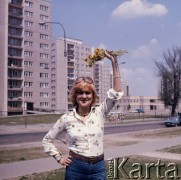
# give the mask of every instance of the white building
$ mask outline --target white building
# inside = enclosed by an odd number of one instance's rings
[[[1,40],[0,49],[1,54],[0,61],[0,90],[1,94],[0,99],[0,110],[2,115],[23,114],[25,110],[40,109],[50,109],[50,102],[51,98],[50,93],[50,76],[49,78],[50,71],[49,67],[50,63],[50,38],[51,30],[50,25],[40,25],[38,22],[51,21],[51,1],[47,0],[36,0],[38,1],[30,0],[25,1],[23,0],[1,0],[0,11],[0,42]]]

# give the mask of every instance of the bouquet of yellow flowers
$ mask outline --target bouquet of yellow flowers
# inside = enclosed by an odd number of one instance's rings
[[[88,57],[83,59],[83,61],[87,62],[89,67],[92,67],[94,63],[95,64],[98,60],[99,61],[103,60],[106,56],[105,54],[105,50],[104,49],[100,49],[96,48],[94,51],[93,55],[89,54]],[[116,57],[123,55],[128,52],[125,50],[111,51],[107,50],[108,53],[113,56]]]

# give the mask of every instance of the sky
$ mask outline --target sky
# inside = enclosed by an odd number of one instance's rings
[[[59,22],[64,26],[67,37],[82,40],[84,44],[90,45],[94,47],[104,48],[110,50],[115,50],[124,49],[128,51],[128,53],[118,59],[120,66],[121,76],[123,80],[127,82],[130,88],[130,95],[135,96],[158,96],[158,85],[157,70],[154,61],[163,61],[163,53],[174,47],[180,47],[181,43],[181,13],[180,9],[181,5],[181,0],[103,0],[52,0],[52,21]],[[57,25],[52,25],[52,32],[54,37],[63,36],[63,33]],[[121,62],[126,62],[125,64],[121,64]],[[104,63],[108,63],[107,59]]]

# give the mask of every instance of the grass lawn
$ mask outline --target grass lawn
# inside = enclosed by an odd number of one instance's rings
[[[0,125],[18,125],[31,124],[48,123],[54,123],[58,120],[57,119],[61,117],[61,114],[37,114],[33,115],[27,115],[15,116],[1,117],[0,120]]]
[[[137,138],[164,138],[169,137],[180,136],[181,134],[181,125],[180,127],[176,127],[161,129],[156,130],[152,131],[144,131],[136,133],[134,133],[134,137]]]
[[[0,151],[0,164],[2,163],[6,163],[19,161],[35,159],[49,157],[43,152],[43,148],[41,147],[35,147],[33,148],[15,148],[11,149],[7,148],[1,148]]]
[[[178,146],[174,146],[167,148],[166,148],[159,150],[159,151],[172,153],[181,154],[181,145],[176,145]]]

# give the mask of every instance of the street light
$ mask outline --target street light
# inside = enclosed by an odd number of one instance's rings
[[[64,35],[64,57],[68,56],[67,55],[67,51],[66,48],[67,50],[66,45],[66,33],[64,27],[61,23],[57,22],[51,22],[45,21],[47,22],[41,22],[38,24],[43,25],[49,23],[53,24],[57,24],[62,27]]]

